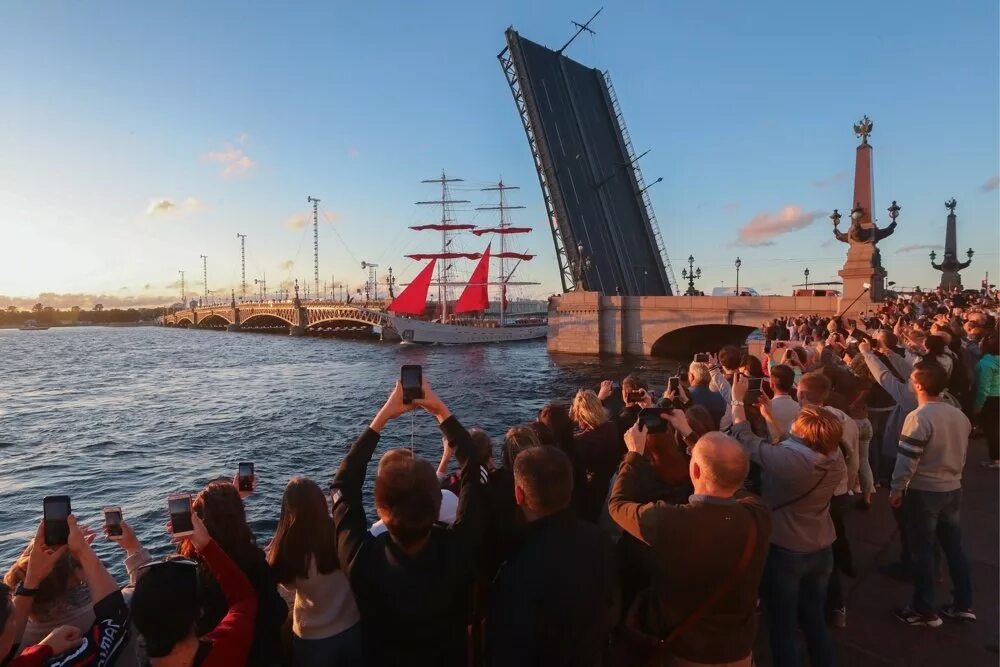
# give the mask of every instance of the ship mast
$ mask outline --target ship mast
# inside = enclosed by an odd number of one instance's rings
[[[441,200],[417,201],[416,205],[441,205],[441,221],[439,226],[441,233],[441,256],[449,252],[450,238],[450,232],[457,229],[468,229],[469,226],[454,224],[454,219],[450,217],[451,205],[470,202],[466,200],[449,199],[449,183],[464,182],[462,178],[448,178],[443,169],[440,178],[422,180],[421,183],[439,183],[441,187]],[[441,316],[441,322],[445,321],[447,316],[449,275],[451,266],[446,259],[438,264],[437,269],[438,297],[442,307]]]
[[[499,206],[477,207],[476,210],[491,210],[499,212],[499,226],[493,231],[500,236],[500,252],[496,255],[499,260],[498,266],[499,276],[498,282],[500,286],[499,313],[499,325],[504,326],[506,291],[507,283],[510,277],[506,272],[505,262],[506,256],[506,237],[510,230],[511,225],[505,211],[516,209],[525,209],[523,205],[507,205],[506,200],[506,190],[520,190],[519,186],[513,186],[505,185],[501,179],[496,186],[480,189],[484,192],[499,192]]]

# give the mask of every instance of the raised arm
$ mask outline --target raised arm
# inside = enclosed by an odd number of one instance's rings
[[[643,456],[647,434],[641,423],[637,423],[624,435],[628,452],[619,467],[619,471],[611,490],[608,508],[610,515],[617,525],[637,539],[651,545],[658,539],[662,528],[672,509],[664,502],[640,502],[639,497],[643,469],[651,466]]]
[[[471,562],[479,552],[485,526],[482,505],[484,501],[482,487],[485,482],[485,474],[479,462],[473,455],[473,443],[470,434],[433,390],[425,378],[423,388],[424,397],[413,402],[434,416],[437,420],[446,442],[454,448],[455,456],[460,465],[460,476],[461,484],[456,519],[450,530],[458,539],[458,545],[464,554],[465,559]]]
[[[369,463],[380,438],[380,433],[391,420],[416,408],[416,403],[404,403],[402,386],[398,381],[385,403],[359,438],[350,448],[334,477],[331,487],[338,556],[338,560],[349,578],[355,573],[358,555],[365,544],[373,539],[370,533],[362,502],[362,489]]]

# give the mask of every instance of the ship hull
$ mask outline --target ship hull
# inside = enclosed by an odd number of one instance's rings
[[[496,327],[484,327],[449,324],[413,319],[389,313],[389,318],[404,344],[444,344],[449,345],[498,343],[543,339],[547,336],[548,324],[534,325],[523,325]]]

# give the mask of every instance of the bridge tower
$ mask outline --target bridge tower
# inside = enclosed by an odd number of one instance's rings
[[[308,325],[308,309],[304,307],[300,298],[298,278],[294,285],[295,296],[293,302],[295,312],[296,324],[289,327],[289,335],[295,337],[304,336]]]
[[[956,199],[952,198],[944,204],[949,212],[946,223],[946,237],[943,262],[939,264],[935,263],[936,254],[933,250],[930,254],[931,263],[933,268],[942,272],[940,284],[941,289],[963,288],[959,272],[970,265],[974,252],[970,247],[966,253],[969,261],[961,262],[957,257],[957,221],[955,210],[957,204]]]

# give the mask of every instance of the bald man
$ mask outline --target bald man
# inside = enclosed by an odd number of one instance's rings
[[[639,422],[624,435],[628,450],[609,498],[609,512],[617,524],[650,547],[653,564],[651,593],[642,614],[643,632],[663,640],[678,626],[687,628],[667,645],[668,654],[662,657],[663,664],[673,667],[701,667],[711,665],[749,666],[757,628],[756,609],[757,594],[770,542],[771,522],[769,510],[753,497],[737,498],[750,466],[741,444],[717,430],[706,434],[693,446],[689,472],[694,491],[686,505],[670,505],[661,501],[648,503],[640,495],[644,480],[651,474],[649,461],[644,457],[647,433]],[[686,431],[684,413],[678,410],[662,414],[682,432]]]

